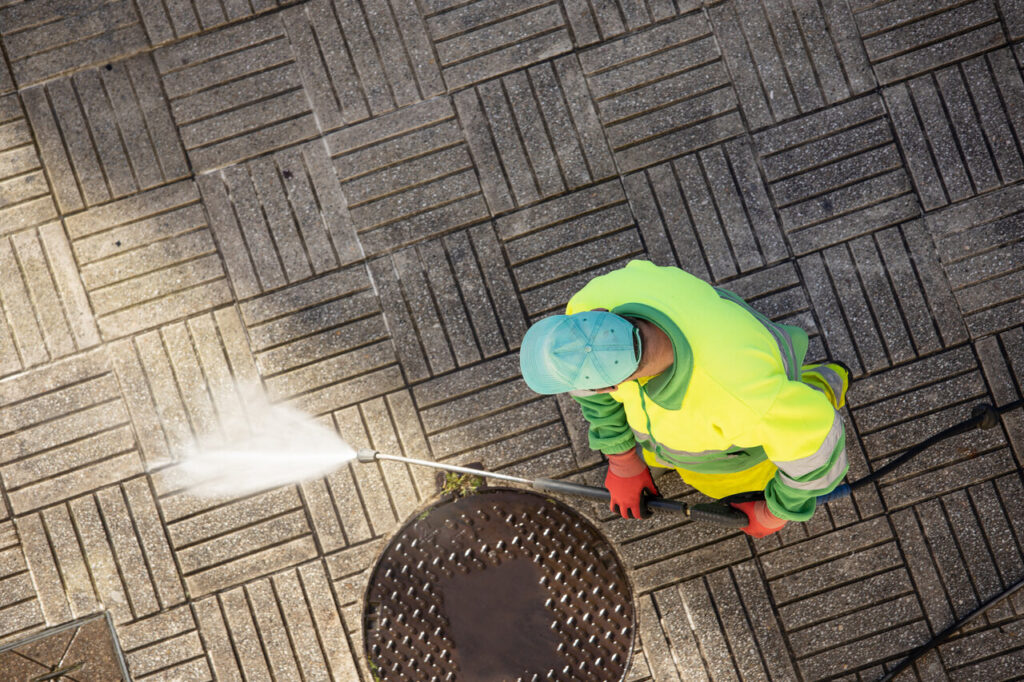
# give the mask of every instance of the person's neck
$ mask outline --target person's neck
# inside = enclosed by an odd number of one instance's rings
[[[654,376],[663,372],[671,367],[674,363],[674,351],[671,340],[667,334],[658,326],[648,321],[639,319],[635,321],[641,329],[644,357],[650,364],[644,371],[645,376]]]

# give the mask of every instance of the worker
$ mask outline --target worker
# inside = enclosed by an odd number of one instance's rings
[[[845,433],[838,411],[843,405],[850,375],[840,363],[803,365],[809,339],[803,329],[770,321],[734,293],[713,286],[682,270],[635,259],[625,267],[594,278],[569,300],[565,314],[543,318],[528,329],[521,343],[520,366],[528,387],[541,394],[568,393],[580,406],[589,426],[589,446],[607,455],[608,467],[604,484],[611,495],[610,509],[627,519],[648,516],[643,494],[658,494],[649,467],[675,468],[683,481],[712,498],[724,499],[749,517],[744,532],[758,538],[780,530],[787,521],[806,521],[814,514],[816,498],[833,490],[846,474]]]

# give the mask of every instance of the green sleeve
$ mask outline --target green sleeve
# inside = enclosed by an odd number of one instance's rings
[[[635,439],[632,431],[628,424],[623,406],[606,392],[587,396],[572,396],[581,406],[583,415],[589,424],[589,444],[592,449],[600,451],[605,454],[616,454],[626,451],[635,445]]]

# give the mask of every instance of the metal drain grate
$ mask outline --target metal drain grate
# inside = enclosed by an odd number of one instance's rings
[[[491,682],[555,680],[619,681],[625,676],[634,638],[634,615],[629,588],[623,569],[610,545],[590,523],[565,505],[532,493],[507,489],[489,489],[434,507],[408,523],[386,547],[371,577],[364,614],[365,644],[371,668],[380,680]]]

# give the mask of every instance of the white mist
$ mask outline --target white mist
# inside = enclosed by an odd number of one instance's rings
[[[199,443],[178,454],[178,462],[172,475],[175,481],[190,493],[202,497],[238,497],[277,487],[322,477],[349,461],[355,459],[355,451],[335,432],[308,415],[288,406],[270,404],[260,389],[238,388],[236,395],[242,400],[222,401],[235,406],[219,414],[221,432],[217,434],[200,434]]]

